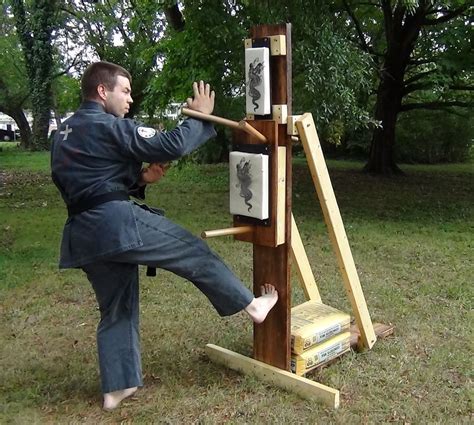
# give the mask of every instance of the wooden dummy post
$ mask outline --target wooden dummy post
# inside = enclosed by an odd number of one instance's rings
[[[270,206],[270,228],[258,226],[253,234],[236,235],[234,239],[253,242],[253,275],[254,293],[259,295],[261,284],[272,283],[278,291],[278,301],[263,323],[254,325],[253,355],[255,359],[284,370],[290,371],[291,313],[290,258],[291,240],[291,200],[292,196],[291,137],[287,134],[286,123],[274,111],[273,115],[260,119],[256,116],[247,122],[267,137],[270,148]],[[263,41],[270,43],[281,40],[283,35],[286,42],[286,54],[274,54],[270,56],[271,105],[284,105],[287,114],[291,114],[292,95],[291,84],[291,23],[280,25],[264,25],[252,27],[250,33],[251,39],[246,41],[246,48],[252,42],[254,47]],[[247,134],[243,138],[241,132],[234,131],[234,143],[255,144],[257,140]],[[278,193],[279,176],[278,167],[283,164],[285,168],[282,173],[284,177],[284,188]],[[245,220],[234,217],[234,226],[245,225]],[[280,196],[280,209],[276,206]]]
[[[291,69],[291,24],[255,26],[251,30],[251,38],[244,41],[250,57],[263,46],[270,48],[270,74],[271,110],[261,115],[248,114],[245,121],[236,122],[184,109],[185,114],[225,125],[233,129],[234,152],[265,152],[269,159],[269,201],[268,219],[255,221],[253,217],[234,215],[233,227],[203,232],[202,237],[233,235],[236,240],[253,243],[253,276],[254,293],[259,296],[261,284],[270,283],[277,288],[279,299],[263,323],[254,325],[253,359],[211,344],[206,345],[206,352],[210,359],[242,372],[254,375],[267,382],[294,392],[308,399],[321,401],[336,409],[339,404],[339,391],[289,372],[291,356],[291,305],[290,260],[295,264],[306,298],[313,301],[321,302],[321,298],[292,213],[292,159],[291,144],[293,136],[299,135],[303,144],[333,246],[338,260],[348,296],[351,302],[358,327],[356,336],[359,347],[371,348],[376,338],[352,257],[345,232],[311,115],[292,116]],[[385,326],[381,331],[387,334],[392,330]],[[267,98],[264,103],[268,106]]]

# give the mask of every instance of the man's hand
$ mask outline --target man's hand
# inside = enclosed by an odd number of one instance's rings
[[[210,90],[210,84],[205,84],[202,80],[198,83],[194,82],[193,87],[194,97],[186,100],[188,108],[207,114],[211,114],[213,110],[214,106],[215,92]]]
[[[164,176],[166,172],[169,167],[169,164],[151,163],[150,165],[142,170],[141,175],[140,184],[142,185],[154,183],[159,180]]]

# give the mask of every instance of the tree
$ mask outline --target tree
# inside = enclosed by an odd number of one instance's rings
[[[304,112],[311,111],[317,119],[319,127],[326,138],[337,143],[346,127],[366,126],[369,121],[369,115],[359,101],[360,93],[367,92],[370,81],[368,69],[368,55],[361,55],[355,47],[345,39],[342,32],[343,26],[333,19],[333,14],[324,1],[297,0],[290,2],[275,0],[271,2],[255,1],[240,2],[215,0],[202,1],[188,0],[183,2],[184,6],[183,12],[186,24],[182,33],[167,32],[162,42],[163,50],[163,68],[152,81],[145,105],[152,111],[157,105],[163,108],[171,101],[181,101],[189,95],[190,84],[197,79],[203,79],[210,82],[216,92],[216,114],[240,120],[244,113],[245,80],[243,39],[248,37],[249,28],[262,22],[270,24],[291,21],[293,25],[293,73],[294,111]],[[230,133],[218,127],[218,136],[215,142],[206,145],[205,160],[222,160],[226,158]],[[315,8],[319,11],[314,15],[300,12]],[[333,130],[342,127],[337,132]]]
[[[128,116],[134,116],[140,109],[150,80],[153,76],[157,69],[157,58],[160,51],[160,41],[166,25],[166,20],[163,11],[163,5],[152,0],[113,0],[102,2],[81,1],[64,4],[63,9],[69,16],[69,21],[66,26],[67,33],[75,40],[82,40],[99,59],[119,64],[128,70],[132,76],[132,93],[134,101]],[[178,19],[174,10],[173,19]]]
[[[23,57],[11,18],[9,14],[5,3],[2,2],[4,18],[0,24],[0,50],[1,54],[0,63],[0,111],[14,119],[20,131],[21,145],[25,148],[29,148],[31,141],[31,129],[23,110],[27,102],[29,96],[28,89],[24,82],[26,78],[26,72]]]
[[[182,102],[193,93],[191,86],[194,81],[203,80],[210,83],[216,94],[215,114],[241,120],[243,112],[243,41],[246,29],[238,12],[243,8],[232,1],[209,0],[204,3],[196,0],[185,1],[183,12],[185,23],[184,29],[178,32],[168,27],[161,42],[160,63],[162,64],[160,70],[151,81],[144,107],[151,116],[156,109],[164,110],[170,103]],[[227,157],[230,132],[222,127],[217,127],[218,137],[194,155],[206,162],[224,161]]]
[[[368,111],[366,99],[371,87],[370,56],[356,48],[346,37],[347,30],[334,5],[327,1],[295,0],[291,2],[283,1],[262,2],[258,1],[252,2],[257,11],[254,15],[253,24],[260,22],[273,23],[292,22],[293,63],[293,111],[298,112],[313,112],[321,138],[325,141],[337,145],[348,131],[368,126],[372,122]],[[309,10],[317,10],[317,13],[305,13]]]
[[[397,118],[400,112],[423,108],[437,109],[453,107],[473,106],[471,93],[472,87],[472,55],[468,53],[472,28],[467,13],[473,2],[461,1],[410,0],[400,1],[382,0],[369,2],[361,1],[342,0],[343,6],[352,24],[353,33],[361,50],[371,55],[377,72],[377,85],[374,118],[379,124],[374,130],[371,143],[370,156],[365,170],[372,173],[387,175],[401,172],[394,160],[394,147]]]
[[[49,127],[51,105],[51,82],[53,78],[53,58],[52,35],[56,20],[56,0],[32,0],[32,2],[26,2],[22,0],[11,0],[17,34],[22,47],[30,92],[33,121],[32,141],[31,148],[36,149],[41,149],[47,146],[47,139]]]

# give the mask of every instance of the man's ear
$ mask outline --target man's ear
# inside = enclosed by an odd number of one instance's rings
[[[97,87],[97,91],[99,98],[105,101],[107,97],[107,90],[105,86],[106,85],[100,84]]]

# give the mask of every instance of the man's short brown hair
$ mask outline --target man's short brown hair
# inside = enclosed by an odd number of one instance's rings
[[[83,99],[86,100],[95,99],[97,96],[97,87],[102,83],[108,90],[112,91],[116,84],[117,76],[122,76],[128,78],[131,83],[132,79],[130,73],[122,67],[113,63],[103,61],[93,63],[87,67],[82,77],[81,84],[81,90]]]

